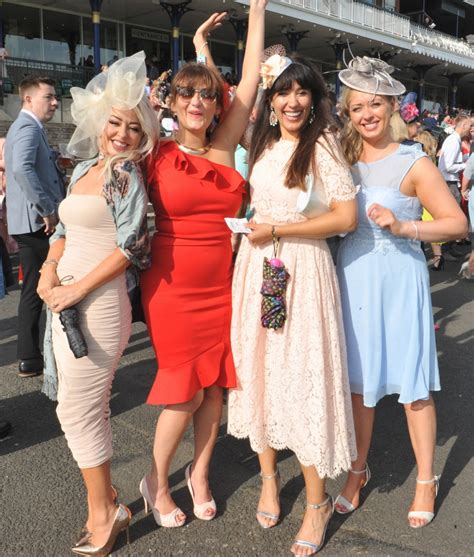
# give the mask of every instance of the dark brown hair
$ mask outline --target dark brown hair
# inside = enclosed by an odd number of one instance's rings
[[[275,81],[272,87],[266,91],[260,100],[249,152],[249,175],[266,148],[271,146],[281,138],[280,126],[271,127],[269,123],[271,99],[278,93],[290,90],[295,82],[302,88],[311,91],[314,121],[310,124],[308,119],[301,129],[297,146],[288,162],[285,184],[288,188],[298,187],[305,190],[305,177],[312,171],[316,176],[315,159],[315,146],[319,139],[333,122],[331,114],[331,106],[326,85],[320,73],[305,58],[295,57],[293,62]],[[331,153],[335,158],[335,154]]]
[[[176,98],[176,87],[206,88],[217,94],[216,103],[217,107],[222,107],[223,103],[223,82],[221,77],[212,69],[204,65],[193,62],[189,62],[180,69],[172,80],[170,93],[171,97],[171,102],[175,102]]]
[[[52,86],[54,88],[56,84],[55,80],[51,78],[42,76],[28,76],[23,78],[19,84],[19,94],[22,101],[24,101],[24,97],[27,91],[33,88],[39,88],[41,84]]]

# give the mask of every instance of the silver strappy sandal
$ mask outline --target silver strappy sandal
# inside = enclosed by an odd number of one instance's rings
[[[280,512],[279,514],[275,514],[264,511],[259,511],[257,510],[256,514],[256,518],[258,523],[262,528],[267,529],[276,526],[278,522],[280,517]],[[278,494],[280,491],[280,485],[281,481],[279,472],[278,467],[273,474],[269,475],[264,475],[260,473],[262,480],[270,480],[276,478],[277,480],[277,488]],[[260,521],[259,517],[272,520],[273,524],[265,524]]]
[[[324,528],[320,544],[316,544],[305,540],[297,539],[294,541],[294,545],[299,545],[299,546],[311,549],[313,551],[306,556],[308,557],[314,555],[321,550],[324,545],[327,528],[330,520],[334,513],[334,503],[332,498],[329,494],[326,500],[320,504],[307,504],[307,507],[316,510],[321,508],[329,504],[332,507]],[[302,554],[296,553],[293,554],[297,556]]]

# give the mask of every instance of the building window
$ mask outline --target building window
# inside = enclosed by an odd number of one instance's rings
[[[108,65],[125,54],[119,49],[118,30],[119,26],[113,22],[101,20],[100,25],[100,63]],[[91,18],[83,17],[83,49],[82,58],[87,59],[89,55],[93,56],[94,54],[93,26]]]
[[[227,73],[234,74],[236,66],[235,62],[236,56],[236,50],[235,46],[230,44],[220,43],[212,41],[210,46],[213,58],[216,66],[222,69],[222,73],[225,75]]]
[[[170,37],[169,32],[152,29],[147,29],[136,26],[126,25],[126,38],[127,56],[143,50],[145,52],[147,59],[148,76],[154,81],[163,71],[168,70],[171,66],[171,60]]]
[[[3,5],[3,14],[5,34],[5,48],[11,57],[20,58],[25,58],[35,60],[42,60],[42,51],[40,21],[40,10],[36,8],[15,5],[7,3]]]
[[[46,10],[43,10],[43,26],[44,48],[44,56],[46,61],[74,65],[78,65],[80,61],[81,55],[80,25],[80,17],[75,15]]]

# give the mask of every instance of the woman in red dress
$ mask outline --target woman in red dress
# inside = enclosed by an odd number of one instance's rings
[[[244,197],[244,180],[234,169],[234,152],[247,124],[256,95],[264,36],[264,14],[267,0],[251,0],[248,35],[242,77],[234,100],[222,123],[210,134],[210,126],[223,107],[223,83],[218,74],[204,64],[188,63],[179,71],[172,82],[171,107],[180,124],[174,140],[161,142],[150,162],[148,171],[149,195],[155,211],[157,231],[152,242],[152,268],[142,275],[142,298],[148,327],[158,363],[158,372],[147,402],[164,406],[157,423],[151,472],[142,479],[140,486],[146,509],[150,507],[158,524],[167,527],[181,527],[187,518],[174,502],[169,491],[168,478],[170,463],[191,419],[194,427],[194,459],[186,470],[186,480],[193,501],[195,517],[209,521],[215,516],[216,506],[208,485],[209,465],[219,428],[223,402],[223,388],[236,387],[235,370],[230,345],[232,254],[231,235],[223,219],[238,213]],[[222,15],[214,14],[198,31],[196,41],[198,59],[210,55],[206,40],[207,33],[222,21]]]

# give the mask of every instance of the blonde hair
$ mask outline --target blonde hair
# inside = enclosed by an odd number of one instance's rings
[[[392,115],[390,121],[390,130],[393,141],[400,143],[404,141],[409,139],[409,137],[407,125],[401,117],[399,111],[395,111]]]
[[[432,161],[432,162],[436,164],[437,141],[433,135],[429,131],[425,130],[420,132],[419,132],[415,138],[415,140],[422,144],[423,150],[428,156]]]
[[[150,154],[159,140],[160,134],[160,127],[158,119],[147,97],[144,95],[137,106],[133,109],[139,121],[143,134],[141,141],[137,149],[111,156],[105,156],[104,163],[104,173],[107,182],[113,179],[113,169],[116,164],[128,161],[138,162],[142,160],[149,154]]]
[[[360,159],[363,148],[363,141],[361,135],[354,127],[351,121],[349,108],[350,98],[351,95],[354,90],[348,87],[344,87],[340,99],[340,105],[341,115],[344,125],[340,135],[340,141],[344,155],[349,165],[353,165]],[[386,98],[389,103],[394,102],[397,98],[393,96],[381,95]]]

